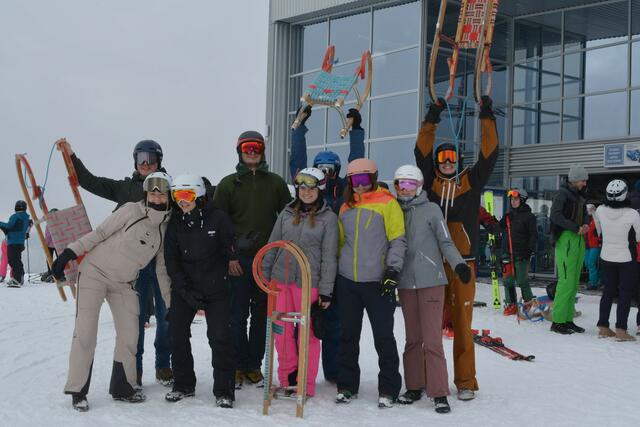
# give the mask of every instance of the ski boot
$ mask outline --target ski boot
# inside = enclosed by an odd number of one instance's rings
[[[165,395],[165,400],[169,402],[177,402],[187,397],[192,397],[195,395],[195,391],[192,387],[192,389],[184,390],[185,391],[177,390],[173,390]]]
[[[440,414],[450,413],[451,409],[446,396],[440,396],[442,397],[437,397],[433,399],[435,407],[435,411]]]
[[[156,379],[158,383],[166,387],[172,386],[174,381],[173,373],[172,369],[167,367],[168,368],[156,368]]]
[[[339,390],[336,396],[335,402],[339,404],[348,403],[350,403],[352,400],[357,398],[357,393],[351,393],[350,391],[346,390]]]
[[[216,403],[217,407],[224,408],[233,408],[233,406],[234,398],[227,395],[222,396],[216,397]]]
[[[407,390],[405,393],[398,397],[397,402],[404,405],[411,404],[416,401],[420,400],[422,396],[422,390]]]
[[[386,395],[379,395],[378,402],[378,407],[381,408],[391,408],[393,407],[396,400],[390,396]]]
[[[72,393],[72,405],[74,409],[80,412],[84,412],[88,411],[89,407],[88,402],[86,396],[86,394],[80,393]]]

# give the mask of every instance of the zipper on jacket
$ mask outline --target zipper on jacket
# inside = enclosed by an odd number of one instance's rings
[[[354,244],[353,265],[354,278],[354,282],[357,282],[357,255],[358,245],[359,231],[359,227],[361,212],[361,208],[359,207],[355,209],[357,209],[356,220]]]
[[[370,210],[369,216],[367,221],[365,225],[365,229],[368,229],[371,222],[374,214],[373,211]]]

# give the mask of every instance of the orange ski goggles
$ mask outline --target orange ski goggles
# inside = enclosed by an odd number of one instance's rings
[[[180,189],[172,191],[172,196],[174,200],[174,201],[178,202],[182,201],[189,202],[193,202],[196,200],[197,196],[195,190],[187,189]]]
[[[454,150],[444,150],[437,153],[437,162],[440,163],[444,163],[447,161],[454,164],[457,163],[457,152]]]
[[[520,197],[520,193],[516,190],[509,190],[507,194],[508,197],[511,198],[518,198]]]
[[[264,150],[264,145],[254,141],[249,141],[251,142],[246,142],[241,145],[241,152],[247,154],[263,154]]]

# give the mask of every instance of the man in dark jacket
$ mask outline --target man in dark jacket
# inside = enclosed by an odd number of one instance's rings
[[[262,135],[254,130],[241,133],[236,145],[239,158],[235,173],[229,175],[222,179],[217,187],[214,199],[216,206],[228,214],[234,226],[238,259],[229,262],[229,273],[232,277],[232,333],[236,357],[236,387],[241,387],[245,379],[257,384],[262,381],[261,365],[265,349],[266,317],[266,294],[258,287],[253,278],[252,271],[253,258],[258,250],[267,243],[273,227],[279,213],[292,198],[285,181],[278,175],[269,171],[264,155],[265,143]],[[251,313],[249,336],[247,338],[247,321]]]
[[[7,286],[12,287],[19,287],[23,285],[24,281],[24,267],[22,261],[21,255],[25,248],[25,242],[28,231],[32,223],[30,217],[26,212],[27,206],[26,202],[22,200],[18,200],[15,204],[15,213],[9,219],[8,223],[0,222],[0,227],[6,235],[7,241],[7,255],[8,263],[11,268],[11,277],[7,282]]]
[[[587,170],[581,165],[575,164],[570,167],[567,183],[563,183],[553,199],[550,216],[552,237],[555,242],[555,260],[558,279],[554,301],[551,331],[562,334],[583,333],[584,329],[576,325],[573,321],[575,310],[575,297],[579,287],[580,275],[585,254],[585,244],[583,236],[588,232],[589,227],[585,222],[585,204],[584,191],[587,185],[588,175]]]
[[[143,182],[148,175],[156,171],[167,172],[162,168],[163,152],[161,146],[153,140],[143,140],[136,144],[133,151],[134,169],[132,176],[119,180],[93,175],[74,152],[68,147],[80,186],[87,191],[116,203],[115,211],[127,202],[136,202],[144,199]],[[144,351],[145,322],[149,307],[148,300],[153,294],[156,320],[156,334],[154,344],[156,352],[156,380],[166,386],[172,385],[173,375],[170,365],[170,354],[166,303],[163,301],[156,273],[156,262],[155,257],[146,267],[141,270],[135,285],[139,298],[140,307],[139,324],[139,336],[136,360],[138,385],[142,386],[142,358]]]
[[[537,231],[536,218],[527,202],[528,196],[527,190],[514,188],[508,191],[507,195],[510,203],[510,208],[500,222],[503,229],[502,250],[503,258],[503,272],[508,270],[511,274],[503,275],[504,281],[506,306],[503,315],[512,315],[517,314],[517,297],[515,289],[516,283],[520,287],[526,310],[528,310],[534,297],[528,281],[528,276],[531,257],[535,255],[537,243]]]
[[[326,333],[322,341],[322,363],[325,380],[336,383],[338,375],[338,357],[340,338],[340,327],[338,302],[334,297],[332,302],[324,312],[324,317]],[[326,178],[326,188],[323,193],[328,205],[337,215],[343,202],[343,195],[347,182],[346,177],[340,177],[341,162],[338,154],[332,151],[322,151],[316,155],[313,161],[313,166],[323,171]],[[307,167],[307,148],[305,135],[307,131],[306,122],[311,115],[312,109],[308,106],[306,110],[307,114],[297,129],[292,132],[292,143],[290,159],[290,172],[292,177],[296,176],[299,171]],[[361,125],[362,119],[358,110],[350,109],[347,117],[353,120],[350,132],[350,149],[348,162],[365,157],[364,130]]]

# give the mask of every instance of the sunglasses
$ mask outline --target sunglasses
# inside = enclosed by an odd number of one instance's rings
[[[298,174],[295,178],[294,183],[296,187],[300,187],[310,189],[317,188],[320,183],[318,181],[315,177],[309,175],[303,174]]]
[[[189,189],[181,189],[177,190],[173,190],[172,192],[172,196],[174,200],[174,201],[178,202],[182,201],[189,202],[193,202],[196,200],[197,196],[195,190]]]
[[[334,164],[319,164],[315,166],[316,168],[321,170],[325,175],[333,176],[335,173],[336,168]]]
[[[136,164],[139,165],[147,164],[149,165],[156,164],[158,161],[158,157],[156,153],[144,152],[139,152],[137,153],[136,154]]]
[[[442,150],[444,151],[440,151],[437,155],[437,159],[438,163],[445,163],[447,160],[451,163],[457,163],[457,152],[453,150]]]
[[[509,190],[507,194],[508,197],[513,198],[519,198],[520,194],[518,191],[514,190]]]
[[[245,154],[263,154],[264,150],[264,145],[258,142],[252,141],[248,142],[246,142],[241,145],[241,152]]]
[[[419,184],[417,181],[409,179],[400,179],[394,181],[394,185],[398,188],[402,190],[407,190],[411,191],[417,189]]]
[[[355,188],[359,186],[368,186],[373,184],[372,179],[369,173],[360,173],[360,174],[356,174],[349,176],[349,179],[352,187]]]

